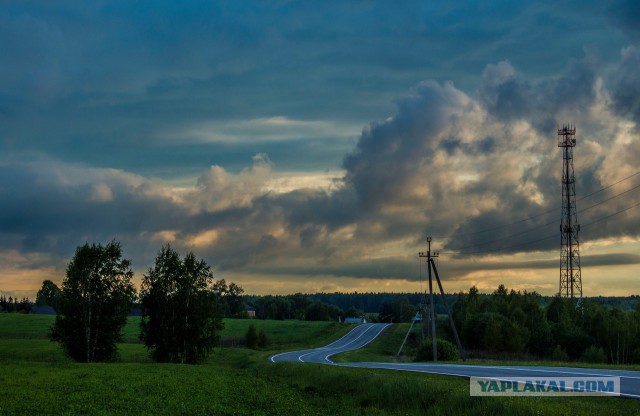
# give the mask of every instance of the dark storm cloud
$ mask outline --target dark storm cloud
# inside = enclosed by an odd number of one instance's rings
[[[534,105],[531,87],[521,76],[517,74],[512,66],[507,62],[501,62],[495,65],[487,65],[482,75],[482,83],[479,90],[478,97],[480,102],[489,113],[500,120],[507,121],[524,117],[529,115],[532,107]]]
[[[630,46],[622,51],[622,63],[611,73],[612,104],[614,111],[624,117],[628,117],[634,120],[637,124],[640,123],[640,75],[637,70],[640,64],[640,49],[634,46]]]
[[[487,137],[471,144],[462,142],[459,138],[448,138],[441,141],[440,146],[442,148],[451,156],[457,149],[467,154],[489,154],[496,150],[495,146],[496,142],[494,138],[490,137]]]
[[[554,79],[541,81],[536,84],[532,84],[525,80],[522,74],[518,73],[509,62],[504,61],[494,65],[489,63],[483,72],[482,81],[476,97],[489,114],[506,123],[520,119],[524,119],[531,122],[541,133],[545,134],[563,121],[555,119],[564,113],[571,112],[583,112],[593,104],[595,99],[595,87],[596,75],[594,58],[590,57],[579,59],[570,59],[568,63],[560,76]]]
[[[398,205],[415,203],[420,197],[417,193],[418,182],[416,176],[432,159],[438,136],[450,124],[456,124],[456,114],[466,106],[468,98],[450,83],[443,85],[430,81],[421,84],[414,89],[411,95],[397,101],[398,111],[394,116],[384,122],[372,123],[364,130],[356,147],[356,151],[345,158],[344,166],[347,171],[346,182],[353,187],[365,209],[376,209],[383,205]]]
[[[65,165],[47,160],[42,160],[26,165],[17,164],[3,165],[0,170],[2,181],[0,190],[3,206],[0,216],[0,226],[6,235],[14,236],[3,249],[18,248],[25,252],[49,252],[60,256],[67,255],[77,245],[89,240],[107,241],[115,237],[124,238],[151,230],[162,229],[169,224],[176,225],[182,212],[165,196],[158,192],[150,182],[122,171],[89,169]]]

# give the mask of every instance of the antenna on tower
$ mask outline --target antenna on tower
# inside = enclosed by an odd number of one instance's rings
[[[580,229],[577,219],[577,214],[575,194],[575,180],[573,162],[573,148],[576,144],[575,134],[576,130],[575,125],[565,125],[558,129],[558,147],[563,149],[562,201],[562,215],[560,228],[561,238],[560,273],[559,294],[565,297],[582,299],[582,288],[578,233]]]

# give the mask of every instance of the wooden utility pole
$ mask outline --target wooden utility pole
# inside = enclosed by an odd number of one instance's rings
[[[419,258],[426,258],[428,271],[430,304],[430,311],[431,329],[433,349],[433,361],[437,361],[437,345],[435,311],[432,276],[432,269],[435,276],[443,302],[448,315],[449,320],[456,342],[461,359],[465,361],[465,355],[452,316],[451,311],[448,305],[441,281],[433,258],[438,258],[438,253],[431,253],[431,237],[427,237],[428,248],[426,253],[419,252]]]

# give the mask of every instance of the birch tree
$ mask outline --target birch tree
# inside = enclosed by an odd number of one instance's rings
[[[143,278],[141,293],[143,312],[140,336],[154,361],[195,364],[203,361],[218,341],[218,331],[222,329],[222,319],[218,312],[216,295],[213,288],[214,282],[210,267],[202,260],[198,260],[193,253],[188,253],[183,260],[177,252],[168,245],[160,250],[153,266]]]
[[[88,362],[111,361],[116,357],[117,343],[122,340],[121,330],[125,324],[130,307],[135,295],[135,289],[131,281],[133,274],[130,260],[123,259],[121,245],[115,240],[105,246],[93,244],[86,244],[77,248],[74,256],[67,268],[58,299],[58,314],[50,333],[50,338],[60,343],[66,354],[76,361]]]

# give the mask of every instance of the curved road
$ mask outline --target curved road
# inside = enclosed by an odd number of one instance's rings
[[[522,379],[529,379],[537,377],[620,377],[620,395],[624,397],[640,399],[640,371],[562,367],[524,366],[493,366],[427,363],[375,363],[371,362],[349,363],[341,363],[337,364],[330,360],[331,356],[347,351],[363,347],[374,340],[390,324],[364,324],[356,327],[340,339],[322,348],[289,352],[274,355],[269,358],[271,362],[303,362],[336,365],[350,367],[369,368],[418,372],[451,376],[484,378],[497,380]]]
[[[372,324],[370,323],[357,326],[341,338],[324,347],[314,349],[288,352],[274,355],[269,358],[271,362],[303,362],[327,364],[335,364],[330,359],[331,356],[344,352],[361,348],[374,340],[389,324]]]

